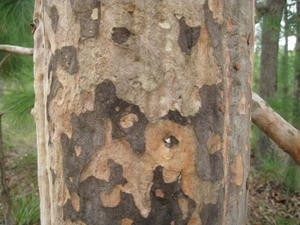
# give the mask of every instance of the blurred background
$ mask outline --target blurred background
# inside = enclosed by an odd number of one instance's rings
[[[0,174],[0,188],[2,195],[0,203],[0,224],[4,224],[4,214],[10,214],[16,225],[34,225],[39,224],[39,201],[37,183],[37,157],[36,153],[34,120],[30,113],[34,103],[33,78],[33,66],[32,57],[8,53],[0,51]],[[253,90],[263,98],[283,117],[300,130],[300,0],[256,0],[256,28],[254,61]],[[281,150],[267,137],[253,125],[251,141],[252,152],[251,161],[251,175],[248,181],[249,189],[249,225],[300,225],[300,168]],[[32,28],[31,28],[34,0],[0,0],[0,44],[8,44],[33,48]]]

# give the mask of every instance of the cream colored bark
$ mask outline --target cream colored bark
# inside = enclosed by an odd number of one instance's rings
[[[41,200],[41,225],[73,224],[101,225],[132,224],[140,225],[185,224],[191,225],[220,224],[244,224],[246,216],[246,183],[249,167],[249,134],[251,90],[251,62],[253,43],[253,1],[194,0],[156,0],[152,1],[138,0],[91,0],[45,1],[37,0],[35,11],[36,24],[34,57],[36,102],[34,112],[36,118],[39,155],[39,181]]]
[[[297,164],[300,164],[300,132],[294,127],[285,120],[270,107],[265,103],[263,99],[258,96],[257,94],[253,93],[252,98],[253,102],[252,113],[252,121],[273,140],[279,147],[285,151],[295,160]]]

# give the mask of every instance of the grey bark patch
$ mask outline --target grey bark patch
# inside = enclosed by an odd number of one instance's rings
[[[128,39],[130,37],[131,33],[127,28],[123,27],[115,27],[111,30],[113,31],[112,36],[112,40],[116,43],[120,44],[125,43]]]
[[[60,82],[57,77],[56,71],[57,67],[57,61],[55,56],[51,56],[51,57],[48,68],[48,80],[52,79],[50,87],[50,92],[48,96],[47,97],[47,105],[46,103],[47,109],[46,107],[47,113],[47,118],[49,122],[51,118],[50,117],[49,111],[52,100],[55,98],[57,93],[59,89],[63,88],[62,84]]]
[[[80,27],[81,37],[86,38],[90,38],[97,37],[99,32],[100,19],[101,15],[101,6],[100,1],[96,0],[88,0],[84,1],[80,0],[70,0],[73,11],[73,12],[80,22]],[[97,19],[95,19],[91,18],[94,8],[98,10],[98,14]]]
[[[56,33],[59,20],[59,16],[57,8],[54,6],[53,5],[50,9],[48,14],[51,20],[51,26],[54,33]]]
[[[223,126],[224,116],[222,112],[220,112],[219,107],[222,103],[222,99],[220,95],[222,88],[220,85],[210,85],[212,86],[205,85],[200,89],[201,103],[201,107],[196,115],[191,118],[192,123],[196,136],[198,140],[197,153],[198,160],[197,169],[200,176],[205,180],[216,181],[216,179],[221,179],[221,169],[223,166],[222,160],[223,161],[222,157],[215,155],[210,156],[208,152],[207,142],[211,134],[216,133],[223,134]],[[222,167],[219,169],[215,167]]]
[[[72,75],[78,72],[79,68],[79,65],[77,57],[77,49],[73,46],[64,46],[64,47],[58,50],[56,50],[56,54],[55,52],[58,61],[57,61],[64,69],[66,71],[70,74]]]
[[[96,150],[96,148],[102,146],[104,142],[105,127],[103,118],[98,113],[94,112],[86,112],[77,116],[73,114],[71,119],[72,129],[72,137],[70,140],[67,135],[63,134],[61,137],[61,143],[64,155],[63,164],[65,181],[68,185],[68,188],[73,191],[77,190],[78,186],[79,179],[79,175],[83,168],[89,161]],[[77,157],[75,150],[76,146],[81,148],[81,154]]]
[[[52,179],[52,184],[53,186],[56,180],[56,174],[52,168],[50,168]]]
[[[224,60],[224,56],[223,45],[222,41],[224,34],[223,35],[224,30],[224,26],[216,22],[214,18],[213,19],[213,14],[209,8],[207,0],[205,4],[204,3],[205,22],[207,30],[208,30],[209,38],[214,49],[213,53],[217,61],[218,66],[220,70],[221,71],[222,71]]]
[[[200,213],[200,214],[202,225],[217,225],[221,224],[222,214],[222,205],[220,201],[219,201],[215,204],[208,204],[204,205]]]
[[[200,36],[200,32],[201,30],[200,26],[192,27],[191,27],[187,25],[184,17],[182,17],[179,21],[179,26],[180,30],[179,34],[178,43],[182,51],[188,55],[191,55],[192,48],[196,45],[198,40]]]
[[[224,177],[223,162],[223,157],[222,152],[219,151],[211,155],[209,155],[210,169],[211,169],[210,180],[215,182],[216,181],[220,180]]]
[[[222,219],[223,211],[224,192],[224,187],[221,189],[220,189],[217,202],[214,204],[208,203],[210,204],[205,204],[202,208],[200,214],[202,225],[217,225],[221,224],[223,217]]]

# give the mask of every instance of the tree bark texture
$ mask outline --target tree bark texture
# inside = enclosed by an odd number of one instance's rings
[[[33,113],[36,117],[39,168],[38,172],[41,201],[41,225],[65,225],[207,225],[216,224],[238,225],[245,224],[246,212],[246,183],[249,167],[249,146],[250,116],[254,7],[253,0],[198,0],[156,0],[152,1],[138,0],[65,0],[36,1],[35,9],[36,30],[34,55],[36,104]]]

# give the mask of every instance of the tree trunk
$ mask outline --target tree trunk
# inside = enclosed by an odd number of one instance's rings
[[[296,12],[296,36],[295,55],[295,66],[294,64],[295,72],[295,92],[294,111],[294,120],[295,124],[298,129],[300,128],[300,83],[300,63],[299,65],[300,59],[300,3],[298,0],[296,3],[297,14]]]
[[[3,208],[5,225],[14,225],[14,219],[12,213],[12,203],[10,193],[10,189],[8,183],[6,179],[6,162],[5,155],[3,138],[2,131],[2,118],[4,114],[5,113],[0,112],[0,188],[1,204]]]
[[[47,1],[37,0],[35,8],[36,30],[34,36],[35,85],[36,99],[34,114],[36,119],[38,150],[38,172],[41,201],[41,225],[71,225],[147,225],[238,225],[245,224],[246,212],[246,184],[249,168],[249,146],[253,29],[254,2],[246,0],[199,0],[156,0],[152,1],[136,0],[93,0]]]
[[[267,0],[266,4],[267,9],[263,17],[262,25],[261,44],[261,61],[260,72],[259,91],[259,95],[264,99],[268,101],[275,95],[277,87],[277,75],[278,53],[279,46],[280,28],[280,24],[286,0]],[[256,149],[256,160],[258,161],[263,158],[273,158],[275,155],[273,145],[269,138],[260,131],[258,134],[258,139]]]

